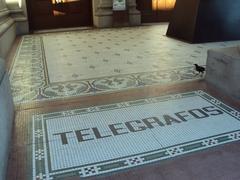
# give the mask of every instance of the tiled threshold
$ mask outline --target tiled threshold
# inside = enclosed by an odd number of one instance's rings
[[[232,167],[231,163],[238,164],[237,158],[238,154],[238,142],[228,144],[223,146],[222,143],[229,138],[223,137],[217,137],[217,141],[210,140],[206,141],[212,145],[206,147],[215,147],[206,150],[206,148],[198,149],[201,146],[188,146],[190,147],[197,148],[189,154],[182,153],[174,155],[169,159],[162,161],[156,160],[156,162],[144,163],[137,164],[117,169],[103,173],[94,174],[92,169],[89,167],[85,167],[85,170],[90,173],[88,178],[93,179],[123,179],[127,178],[136,179],[159,179],[170,179],[179,176],[179,179],[183,179],[187,180],[197,175],[196,179],[201,179],[207,177],[211,179],[219,179],[223,178],[233,179],[240,176],[237,172],[232,172],[230,168],[221,169],[226,165]],[[79,126],[83,127],[87,124],[82,121],[77,119],[78,115],[73,115],[77,108],[79,113],[94,105],[98,105],[98,107],[104,107],[103,109],[114,107],[107,104],[118,104],[123,105],[123,102],[130,101],[122,97],[122,99],[118,96],[117,103],[115,99],[99,102],[98,98],[92,100],[92,102],[88,104],[83,102],[69,103],[65,102],[65,105],[51,106],[43,108],[27,110],[17,112],[15,128],[13,139],[13,148],[11,157],[9,170],[16,168],[20,168],[14,172],[16,178],[31,179],[33,171],[31,162],[34,162],[32,157],[33,155],[32,126],[32,117],[45,117],[49,120],[49,124],[45,127],[52,129],[54,132],[54,126],[58,127],[58,123],[65,121],[66,124],[60,127],[67,131],[67,128],[74,124],[74,128],[77,123],[85,123]],[[169,93],[164,92],[170,87],[166,87],[165,91],[156,88],[152,88],[153,95],[148,101],[156,103],[153,97],[162,97],[163,95],[189,92],[190,89],[196,90],[200,88],[204,91],[223,101],[227,104],[240,110],[239,102],[236,101],[218,92],[213,88],[207,85],[204,82],[196,84],[190,83],[179,86],[171,87]],[[81,171],[75,167],[76,171],[70,169],[66,174],[64,173],[59,176],[55,176],[55,179],[79,179],[80,176],[85,176],[82,174],[75,174]],[[68,166],[71,161],[66,160],[71,157],[69,153],[69,156],[59,155],[55,156],[55,158],[61,158],[65,159],[61,164],[61,160],[55,161],[57,166]],[[53,147],[62,146],[62,140],[59,135],[55,137],[55,140],[50,140],[46,141],[47,144],[51,144],[51,142],[59,142],[58,145],[49,145]],[[139,101],[136,99],[145,99],[142,91],[138,93],[142,95],[142,96],[132,98],[131,102],[135,102],[136,106],[140,106],[143,101]],[[73,159],[77,164],[82,162],[77,160],[78,154],[83,155],[84,151],[73,151],[74,157]],[[36,140],[37,137],[39,144],[44,141],[41,140],[43,131],[37,130],[39,132],[34,134]],[[38,154],[37,159],[43,160],[45,156],[45,151],[36,151]],[[74,134],[69,133],[70,136],[67,136],[67,141],[71,144],[77,138],[73,138]],[[150,108],[148,112],[147,109],[142,110],[140,114],[150,113],[152,108]],[[68,120],[63,117],[63,120],[57,119],[59,115],[68,117],[72,117]],[[63,152],[62,148],[56,148],[55,153],[59,151]],[[221,119],[220,115],[212,118],[216,120]],[[101,155],[101,147],[96,155],[97,156]],[[97,143],[92,149],[97,150],[98,148]],[[213,103],[218,106],[219,102],[214,100]],[[93,155],[91,156],[83,156],[83,157],[92,159]],[[168,103],[179,101],[171,99]],[[137,135],[136,138],[140,138],[140,143],[142,140],[141,136]],[[115,149],[116,156],[121,156],[121,153],[117,153]],[[122,147],[127,148],[129,143],[122,146]],[[54,148],[51,148],[51,152],[49,152],[54,154]],[[92,133],[88,129],[85,134]],[[221,163],[217,166],[215,164],[221,160]],[[193,170],[198,166],[202,165],[197,170]],[[176,98],[182,98],[179,96],[170,96]],[[92,110],[96,110],[100,108],[89,108]],[[103,123],[107,123],[108,120],[104,119]],[[87,134],[84,138],[91,138]],[[162,157],[155,155],[148,157]],[[97,122],[92,124],[97,127]],[[220,176],[224,171],[225,176]],[[9,179],[14,179],[12,174]],[[170,112],[174,110],[174,104]],[[161,109],[167,106],[159,106]],[[54,158],[47,162],[51,163]],[[201,103],[195,105],[197,108]],[[133,113],[133,115],[127,116],[131,117],[137,113]],[[104,117],[101,115],[97,115],[97,117]],[[120,164],[115,163],[113,167]],[[184,103],[183,107],[189,104]],[[190,103],[189,106],[193,108],[195,109]],[[90,125],[91,125],[91,117],[89,120]],[[232,137],[239,137],[237,134]],[[135,148],[136,151],[142,148]],[[107,149],[111,151],[111,146]],[[96,141],[97,138],[95,138],[92,142]],[[118,117],[122,116],[120,112]],[[224,128],[224,132],[226,127],[218,126]],[[132,119],[136,120],[139,118],[134,118]],[[204,119],[200,120],[204,123]],[[99,129],[103,127],[101,124]],[[54,133],[46,133],[50,135]],[[168,140],[164,136],[163,139]],[[42,146],[34,146],[39,148]],[[90,149],[87,153],[91,153]],[[47,164],[45,162],[42,167]],[[222,118],[228,121],[227,118]],[[177,105],[178,108],[182,106]],[[59,113],[54,113],[52,112],[61,112]],[[91,127],[84,127],[87,129]],[[211,128],[215,131],[217,129]],[[217,147],[214,145],[221,145]],[[77,150],[76,147],[72,149]],[[200,150],[203,152],[196,152]],[[190,101],[194,104],[193,100]],[[199,128],[194,126],[193,128]],[[133,134],[138,132],[132,132]],[[109,168],[111,166],[105,166]],[[215,170],[217,172],[211,172]],[[105,99],[104,95],[102,98]],[[184,122],[179,124],[184,124]],[[216,124],[217,126],[221,124]],[[146,147],[151,148],[151,146]],[[172,152],[171,150],[167,152]]]

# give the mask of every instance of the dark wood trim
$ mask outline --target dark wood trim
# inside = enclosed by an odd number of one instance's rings
[[[27,8],[29,20],[29,23],[30,31],[46,29],[65,28],[71,27],[88,26],[93,26],[92,2],[92,1],[88,0],[74,1],[68,3],[64,3],[52,5],[51,0],[27,0]],[[66,15],[62,15],[56,16],[53,15],[53,10],[57,10],[62,11],[67,14]],[[86,8],[82,5],[86,4]],[[83,7],[81,10],[79,7]]]

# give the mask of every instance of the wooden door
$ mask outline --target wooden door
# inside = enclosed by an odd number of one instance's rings
[[[30,25],[30,29],[32,30],[43,29],[60,28],[71,27],[88,26],[92,26],[92,5],[91,0],[29,0],[28,5],[28,12]]]
[[[169,10],[168,6],[166,9],[155,9],[153,3],[156,1],[152,0],[137,0],[137,8],[141,13],[142,24],[143,23],[160,22],[165,22],[169,21],[171,16],[172,11],[171,7]],[[159,1],[163,1],[165,0],[161,0]]]

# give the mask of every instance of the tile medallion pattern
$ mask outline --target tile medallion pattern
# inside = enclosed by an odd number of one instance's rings
[[[15,104],[55,99],[109,92],[158,84],[175,83],[183,81],[198,79],[201,77],[194,75],[193,66],[194,62],[205,66],[208,49],[232,46],[239,43],[239,41],[201,44],[194,45],[171,39],[165,36],[167,25],[157,25],[153,26],[147,26],[126,28],[112,29],[90,30],[55,33],[32,35],[23,36],[19,47],[15,57],[10,76]]]
[[[60,179],[71,176],[89,177],[118,171],[175,157],[181,155],[198,151],[235,141],[240,140],[240,113],[202,91],[195,91],[178,94],[158,97],[92,107],[72,110],[33,115],[32,124],[28,124],[32,127],[31,139],[29,139],[30,149],[32,156],[28,169],[33,171],[29,173],[29,179],[42,179],[46,180],[51,179]]]

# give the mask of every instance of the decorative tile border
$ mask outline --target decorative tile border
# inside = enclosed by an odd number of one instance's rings
[[[28,35],[23,37],[16,55],[12,70],[11,69],[10,78],[14,100],[15,104],[25,104],[25,103],[65,98],[98,94],[118,91],[154,85],[157,85],[169,83],[175,83],[179,82],[199,79],[199,76],[195,76],[193,67],[181,67],[169,70],[156,71],[150,72],[143,72],[130,74],[120,75],[73,81],[54,83],[50,83],[48,73],[46,60],[44,52],[44,47],[41,35]]]
[[[167,29],[167,24],[164,25],[131,27],[116,29],[86,30],[82,31],[66,32],[23,36],[14,60],[10,74],[10,78],[13,94],[15,104],[20,104],[81,96],[85,96],[118,91],[154,85],[160,85],[200,79],[200,77],[195,75],[193,64],[197,63],[202,65],[206,64],[207,50],[213,48],[217,48],[233,46],[239,44],[239,41],[235,41],[212,43],[199,44],[193,45],[168,38],[164,35]],[[56,71],[56,60],[60,64]],[[120,59],[121,63],[115,65]]]
[[[98,162],[94,164],[88,164],[78,167],[52,171],[51,168],[50,158],[46,128],[46,121],[56,118],[65,117],[110,110],[123,108],[159,102],[165,102],[169,100],[183,99],[184,98],[197,96],[205,100],[216,107],[217,107],[235,119],[240,121],[240,113],[204,92],[202,91],[195,91],[180,94],[164,96],[146,99],[142,99],[138,100],[106,105],[65,111],[34,115],[33,117],[32,132],[32,156],[34,157],[32,160],[32,165],[33,175],[28,179],[37,179],[41,180],[56,179],[71,176],[89,177],[117,171],[139,166],[171,158],[193,152],[217,146],[223,144],[240,140],[240,130],[238,130],[220,134],[213,136],[192,141],[151,151],[111,160],[103,162]]]

